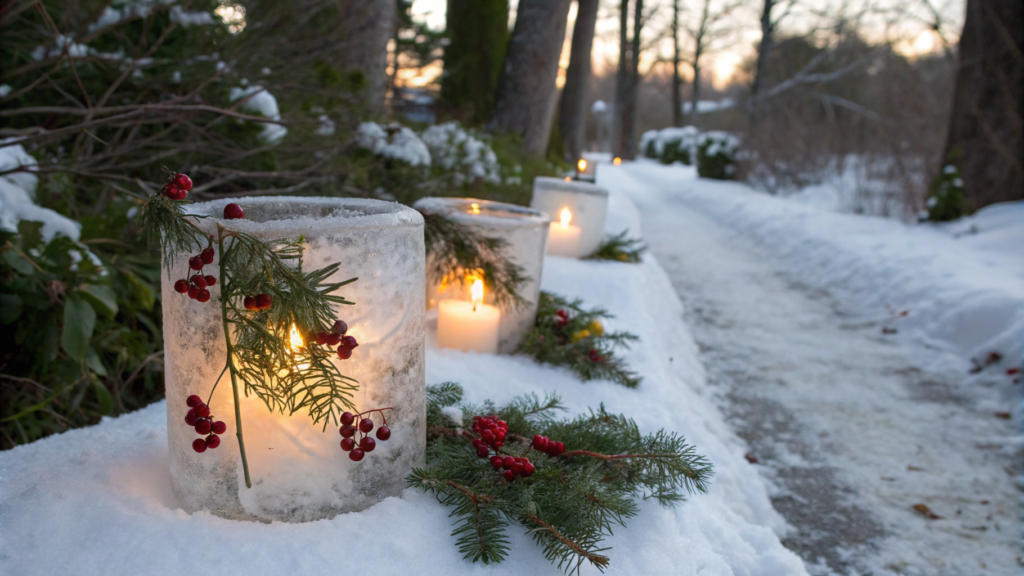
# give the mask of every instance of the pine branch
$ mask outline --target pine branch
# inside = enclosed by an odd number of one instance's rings
[[[631,238],[626,237],[628,230],[624,230],[620,233],[609,237],[604,238],[598,250],[593,254],[587,257],[587,259],[598,260],[609,260],[630,263],[639,263],[643,253],[647,250],[647,246],[639,239]]]
[[[518,309],[527,303],[518,292],[529,279],[522,267],[508,259],[504,252],[508,249],[508,241],[499,237],[489,237],[440,214],[421,213],[424,218],[425,245],[428,258],[427,280],[435,284],[465,282],[467,276],[482,276],[483,283],[493,292],[494,302],[500,307],[506,309]]]
[[[629,348],[629,343],[639,339],[634,335],[624,332],[605,332],[601,320],[613,317],[602,309],[585,310],[581,307],[582,301],[578,299],[570,301],[548,292],[541,292],[535,326],[525,338],[519,351],[534,357],[537,361],[570,368],[584,380],[607,379],[631,388],[639,385],[641,378],[627,368],[625,362],[615,355],[615,350],[621,347]]]
[[[460,402],[462,388],[451,382],[428,388],[428,469],[415,471],[409,478],[410,485],[435,494],[442,503],[454,508],[450,516],[457,519],[453,533],[464,558],[494,563],[506,558],[508,550],[503,530],[513,521],[526,528],[551,562],[568,571],[578,571],[585,562],[603,570],[610,561],[601,545],[605,537],[638,513],[636,499],[654,497],[664,506],[683,502],[683,493],[705,492],[712,472],[711,465],[677,434],[661,431],[644,436],[631,418],[607,413],[603,408],[572,419],[555,419],[555,413],[563,408],[557,395],[520,397],[499,408],[488,402],[478,406]],[[508,425],[503,446],[489,448],[488,454],[529,458],[534,472],[509,481],[488,460],[476,454],[484,434],[450,425],[441,409],[455,407],[463,414],[463,427],[472,427],[472,415],[493,415]],[[546,436],[568,447],[561,455],[538,451],[532,441],[536,435]]]

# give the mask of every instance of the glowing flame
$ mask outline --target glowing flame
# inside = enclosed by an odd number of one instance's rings
[[[577,167],[579,172],[584,172],[586,171],[587,163],[585,159],[580,159],[578,162]]]
[[[560,214],[560,220],[562,228],[568,227],[572,217],[572,215],[568,208],[563,208]]]
[[[475,311],[477,305],[483,301],[484,289],[482,280],[478,278],[473,283],[471,289],[471,297],[473,305],[473,310]]]
[[[616,156],[613,160],[613,164],[616,166],[620,165],[622,161],[621,158],[617,157]]]
[[[289,337],[290,345],[292,352],[296,352],[303,348],[304,348],[304,342],[295,324],[293,324],[290,330]]]
[[[566,176],[565,179],[566,182],[570,182],[571,180],[572,179],[568,176]]]
[[[480,208],[478,203],[472,203],[471,206],[471,212],[474,214],[480,214]]]

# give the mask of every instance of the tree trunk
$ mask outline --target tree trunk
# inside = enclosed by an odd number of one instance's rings
[[[615,156],[622,157],[621,135],[624,103],[627,98],[629,75],[630,50],[628,36],[629,0],[620,0],[619,59],[616,77],[616,89],[615,106],[612,112],[614,114],[613,149]]]
[[[673,0],[673,19],[672,23],[673,45],[673,59],[672,104],[673,109],[672,116],[672,122],[674,127],[681,127],[683,123],[682,106],[682,96],[681,92],[682,84],[679,69],[681,58],[680,54],[679,35],[679,0]]]
[[[636,0],[634,7],[633,34],[630,52],[630,68],[627,83],[627,88],[621,112],[621,130],[619,136],[621,155],[623,159],[634,159],[636,155],[637,137],[637,110],[639,83],[640,34],[643,26],[643,0]]]
[[[499,80],[494,110],[488,125],[488,130],[520,135],[523,149],[530,156],[541,157],[546,153],[555,105],[557,90],[556,83],[560,57],[571,0],[521,0],[518,6],[516,22],[503,68]]]
[[[448,0],[446,33],[449,43],[444,52],[444,70],[441,82],[441,101],[451,114],[470,124],[481,124],[487,121],[493,105],[499,77],[508,42],[508,28],[509,6],[508,0]]]
[[[396,16],[396,0],[349,0],[340,4],[346,35],[342,42],[342,48],[339,52],[338,66],[343,70],[361,70],[366,78],[366,102],[372,111],[383,112],[388,82],[387,69],[387,45],[393,36]]]
[[[771,19],[771,13],[776,0],[764,0],[764,4],[760,22],[762,35],[758,48],[753,82],[751,87],[749,119],[752,126],[756,121],[759,104],[758,99],[763,88],[769,55],[772,49],[773,35],[773,27]]]
[[[965,196],[968,210],[972,211],[996,202],[1024,199],[1024,1],[968,0],[966,18],[959,46],[959,67],[957,73],[953,107],[945,152],[947,161],[959,166],[963,175]]]
[[[701,40],[697,40],[698,49],[694,54],[693,66],[692,66],[694,75],[692,87],[691,109],[688,116],[690,125],[696,125],[697,121],[698,107],[699,98],[700,98],[701,75],[700,59],[702,55],[701,50]]]
[[[566,80],[562,92],[558,118],[559,122],[559,130],[564,146],[565,159],[570,162],[576,162],[584,148],[586,109],[586,91],[591,71],[591,55],[599,4],[599,0],[577,0],[577,14],[572,37],[570,61],[566,74]]]

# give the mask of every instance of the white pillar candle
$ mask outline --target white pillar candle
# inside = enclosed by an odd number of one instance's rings
[[[493,354],[497,352],[501,312],[497,307],[483,303],[483,282],[478,279],[473,283],[473,302],[447,299],[439,302],[438,331],[438,345],[442,347]]]
[[[571,224],[571,211],[564,207],[560,213],[560,221],[550,223],[549,228],[549,236],[547,246],[547,254],[576,258],[582,257],[580,249],[580,239],[581,231],[579,227]]]
[[[576,181],[567,182],[561,179],[546,177],[538,177],[534,180],[533,195],[531,207],[550,215],[553,222],[558,222],[561,210],[567,207],[572,213],[572,224],[579,227],[580,231],[578,256],[587,256],[595,252],[599,247],[603,236],[607,209],[608,191],[591,183]]]

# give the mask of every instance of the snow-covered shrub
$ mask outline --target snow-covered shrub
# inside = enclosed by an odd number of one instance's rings
[[[658,159],[662,164],[670,165],[677,161],[687,165],[692,165],[699,131],[696,127],[688,126],[679,128],[672,127],[661,130],[658,135]]]
[[[658,159],[658,139],[659,131],[651,129],[642,134],[640,139],[639,148],[644,157],[652,159]]]
[[[241,109],[256,113],[272,120],[280,121],[281,117],[277,100],[271,93],[259,85],[231,87],[229,98],[232,103],[243,99]],[[271,144],[277,144],[287,135],[288,131],[284,126],[274,123],[262,123],[260,138],[264,141]]]
[[[394,123],[383,126],[373,122],[364,122],[358,128],[356,138],[357,145],[361,148],[371,151],[374,155],[389,159],[400,161],[411,166],[429,166],[431,162],[431,155],[426,145],[413,130],[398,123]]]
[[[711,131],[700,134],[697,138],[697,160],[698,176],[705,178],[723,180],[730,180],[735,177],[736,167],[736,157],[739,144],[738,138],[726,132],[720,131]]]
[[[947,164],[932,185],[930,194],[926,201],[929,221],[946,221],[958,219],[965,214],[965,200],[962,174],[957,166],[953,164]]]
[[[478,134],[471,130],[464,128],[457,122],[449,122],[432,126],[422,132],[421,136],[433,159],[434,167],[450,174],[454,184],[458,186],[480,180],[495,184],[502,183],[501,168],[497,156],[484,135]]]

